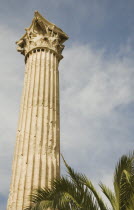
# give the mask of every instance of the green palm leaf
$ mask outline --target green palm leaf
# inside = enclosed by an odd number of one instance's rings
[[[127,210],[134,210],[134,194],[131,199],[130,198],[129,202],[127,206]]]
[[[105,195],[109,201],[113,209],[113,210],[117,210],[118,208],[118,204],[116,200],[115,194],[106,186],[102,183],[100,183],[99,186],[101,187],[102,191]]]
[[[126,210],[126,206],[134,192],[134,160],[134,154],[132,153],[127,156],[125,155],[122,156],[117,165],[115,170],[114,179],[114,187],[117,201],[119,205],[119,207],[118,208],[122,210]]]
[[[91,191],[89,192],[93,194],[96,201],[97,201],[96,203],[99,209],[100,208],[102,210],[106,210],[108,209],[106,205],[103,201],[102,199],[94,187],[91,181],[83,174],[74,172],[74,170],[68,165],[63,156],[62,157],[62,158],[67,169],[67,171],[72,181],[75,183],[76,187],[80,188],[81,190],[83,187],[84,186],[89,190]]]

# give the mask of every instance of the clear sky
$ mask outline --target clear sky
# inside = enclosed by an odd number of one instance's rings
[[[134,0],[37,0],[4,0],[0,0],[0,84],[0,180],[0,210],[6,210],[6,202],[8,195],[11,172],[11,166],[15,141],[21,93],[22,93],[24,70],[24,57],[17,52],[15,43],[24,33],[24,29],[30,25],[33,17],[34,11],[38,10],[45,18],[54,23],[66,32],[70,37],[63,52],[64,58],[61,62],[59,67],[60,73],[61,117],[61,151],[68,163],[76,170],[84,173],[92,180],[95,185],[101,180],[112,188],[112,177],[115,165],[118,159],[121,155],[133,150],[134,146]],[[64,167],[62,164],[62,173],[64,173]]]

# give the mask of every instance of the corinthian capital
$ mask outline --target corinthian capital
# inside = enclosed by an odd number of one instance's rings
[[[41,16],[39,12],[37,11],[36,11],[31,25],[30,27],[25,29],[26,31],[26,33],[21,37],[19,41],[16,42],[18,46],[17,45],[17,50],[22,54],[26,56],[31,51],[35,49],[46,48],[53,51],[54,52],[60,57],[62,57],[62,50],[64,49],[64,45],[63,44],[68,38],[68,36],[59,28],[52,23],[51,23]]]

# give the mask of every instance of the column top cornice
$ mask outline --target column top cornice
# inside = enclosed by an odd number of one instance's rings
[[[26,56],[31,50],[38,48],[45,48],[49,49],[53,51],[60,56],[64,47],[63,43],[69,38],[67,34],[54,24],[45,19],[38,11],[35,11],[34,16],[34,17],[30,26],[30,27],[25,29],[26,33],[16,42],[17,46],[17,50],[22,54]]]

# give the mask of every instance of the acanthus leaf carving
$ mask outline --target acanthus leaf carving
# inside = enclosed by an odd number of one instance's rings
[[[36,19],[33,23],[32,27],[24,30],[26,30],[26,33],[24,37],[17,42],[18,47],[17,50],[26,56],[28,53],[30,51],[36,48],[47,48],[54,51],[56,53],[60,56],[64,48],[64,45],[63,45],[60,37],[58,33],[54,32],[54,27],[56,26],[51,27],[51,29],[50,30],[49,26],[43,24],[42,21],[41,21],[36,18]]]

